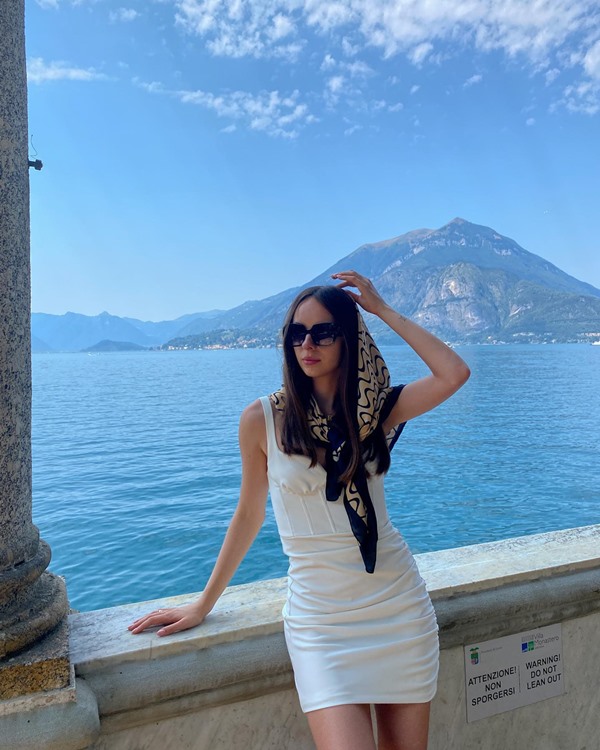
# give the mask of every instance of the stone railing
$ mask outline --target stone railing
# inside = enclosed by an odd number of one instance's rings
[[[432,597],[440,628],[441,660],[439,684],[432,711],[430,750],[505,750],[566,750],[597,747],[600,734],[600,709],[598,639],[600,628],[600,524],[415,556]],[[195,594],[70,615],[71,655],[75,667],[77,690],[70,702],[51,704],[51,693],[5,702],[0,711],[0,747],[12,750],[36,749],[153,750],[302,750],[314,747],[294,689],[292,671],[284,641],[280,614],[285,594],[285,578],[228,588],[202,627],[162,639],[148,632],[133,637],[125,627],[139,615],[158,606],[174,606],[191,600]],[[466,719],[464,646],[561,622],[565,694],[470,723]]]

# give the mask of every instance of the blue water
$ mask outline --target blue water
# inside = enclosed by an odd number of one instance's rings
[[[53,549],[52,570],[66,577],[72,607],[83,610],[201,590],[206,582],[237,501],[240,477],[237,437],[238,416],[246,404],[280,386],[280,353],[275,350],[241,350],[88,354],[38,354],[33,357],[33,442],[34,520]],[[390,514],[415,553],[600,522],[600,347],[580,345],[463,346],[457,349],[470,365],[472,377],[463,389],[437,409],[409,423],[396,446],[386,486]],[[284,576],[287,568],[270,508],[265,525],[232,583]],[[426,374],[426,367],[407,346],[383,348],[394,382],[406,382]]]

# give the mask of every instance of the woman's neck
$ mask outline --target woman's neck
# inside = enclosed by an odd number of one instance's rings
[[[321,378],[313,380],[313,394],[322,413],[327,416],[333,416],[335,400],[337,393],[337,379]]]

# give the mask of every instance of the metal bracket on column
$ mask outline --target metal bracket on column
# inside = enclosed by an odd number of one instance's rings
[[[29,168],[33,167],[38,171],[39,171],[43,168],[43,164],[41,160],[37,159],[36,161],[28,160],[28,166]]]

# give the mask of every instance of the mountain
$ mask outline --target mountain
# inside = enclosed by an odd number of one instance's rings
[[[130,323],[119,317],[104,312],[97,316],[87,316],[70,312],[62,316],[39,313],[32,313],[31,319],[32,329],[32,335],[40,338],[56,351],[79,351],[106,339],[117,341],[129,341],[144,346],[149,346],[153,343],[149,338]]]
[[[279,329],[288,306],[300,289],[317,284],[330,283],[332,272],[353,269],[371,278],[386,300],[394,307],[446,340],[473,343],[524,341],[588,341],[600,339],[600,290],[567,274],[541,257],[527,251],[510,238],[501,235],[493,229],[457,218],[438,229],[418,229],[388,240],[363,245],[303,285],[285,290],[266,299],[249,301],[227,311],[216,310],[183,316],[173,321],[154,323],[103,314],[93,317],[67,313],[64,317],[32,313],[32,333],[50,349],[72,351],[90,347],[102,340],[127,341],[147,347],[161,345],[172,348],[273,345],[277,342]],[[380,320],[367,315],[372,332],[384,343],[398,340]]]
[[[220,310],[211,310],[182,316],[172,321],[153,322],[115,316],[105,312],[95,316],[90,316],[69,312],[63,315],[54,315],[42,313],[31,313],[32,340],[36,339],[36,345],[32,347],[32,351],[80,351],[91,347],[104,340],[130,342],[145,347],[159,346],[179,334],[180,330],[195,320],[206,320],[210,329],[215,326],[210,322],[225,312]]]
[[[301,287],[331,282],[331,274],[343,270],[353,269],[373,279],[383,296],[394,307],[444,338],[456,342],[537,341],[585,341],[600,337],[600,290],[565,273],[541,257],[527,251],[511,239],[501,235],[492,229],[457,218],[437,230],[418,229],[392,239],[364,245],[334,264],[303,286],[290,289],[261,301],[247,302],[212,319],[213,331],[193,321],[178,334],[177,344],[194,345],[194,334],[200,347],[209,333],[214,344],[218,330],[226,331],[230,340],[234,329],[244,333],[244,338],[263,337],[268,332],[275,338],[289,304]],[[368,316],[370,327],[381,341],[398,340],[379,319]]]
[[[393,306],[437,334],[454,341],[473,342],[525,340],[587,340],[585,335],[600,332],[600,290],[565,273],[541,257],[527,251],[512,240],[499,234],[492,229],[456,219],[438,230],[360,248],[344,262],[369,265],[381,293]],[[388,255],[393,247],[397,257],[377,274],[377,258]],[[372,323],[374,333],[389,336],[387,328],[378,320]]]
[[[107,340],[103,340],[94,345],[82,350],[84,353],[109,352],[146,351],[146,348],[140,345],[129,342]]]
[[[47,343],[38,337],[32,334],[31,341],[31,351],[35,353],[48,353],[55,351]]]
[[[161,344],[177,335],[191,323],[195,321],[203,321],[209,331],[213,326],[212,321],[224,313],[222,310],[211,310],[211,311],[189,314],[180,317],[174,320],[170,321],[153,322],[149,321],[142,321],[131,318],[122,318],[144,334],[153,345]]]

